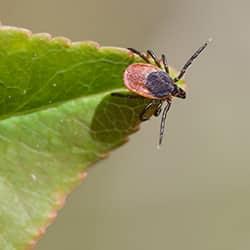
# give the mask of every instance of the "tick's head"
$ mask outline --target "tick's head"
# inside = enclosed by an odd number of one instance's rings
[[[179,87],[175,84],[174,85],[175,88],[174,91],[171,93],[172,95],[173,96],[184,99],[186,98],[186,93],[183,89]]]

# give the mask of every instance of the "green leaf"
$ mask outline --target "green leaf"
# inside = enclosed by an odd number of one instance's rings
[[[125,49],[102,47],[93,42],[86,42],[72,43],[64,38],[52,38],[47,34],[41,34],[33,35],[27,30],[1,26],[0,31],[0,185],[1,202],[0,207],[0,249],[9,250],[29,249],[33,247],[37,240],[44,232],[46,228],[56,216],[58,210],[63,204],[67,194],[86,176],[85,171],[88,166],[105,157],[109,151],[126,142],[129,135],[138,129],[139,121],[138,117],[148,100],[140,99],[130,99],[111,96],[110,93],[125,90],[122,77],[124,71],[128,65],[138,60]]]

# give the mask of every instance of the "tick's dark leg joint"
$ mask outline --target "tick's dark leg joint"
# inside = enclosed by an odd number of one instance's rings
[[[137,50],[133,48],[126,48],[129,50],[140,57],[145,61],[150,64],[150,62],[148,58],[141,52],[140,52]]]

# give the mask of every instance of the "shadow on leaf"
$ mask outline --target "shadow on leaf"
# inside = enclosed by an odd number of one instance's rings
[[[94,139],[99,141],[103,143],[114,143],[114,141],[123,143],[125,138],[132,133],[138,130],[139,126],[141,122],[139,117],[144,108],[150,101],[146,99],[136,98],[129,98],[109,95],[102,99],[102,100],[97,107],[91,124],[91,135]]]

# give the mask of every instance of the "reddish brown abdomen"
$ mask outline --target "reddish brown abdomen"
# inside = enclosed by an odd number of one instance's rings
[[[151,99],[161,99],[152,95],[149,90],[145,87],[147,77],[150,73],[155,72],[161,70],[156,66],[150,64],[136,63],[137,64],[132,64],[125,70],[124,75],[124,83],[127,88],[131,91],[137,94],[145,97]]]

